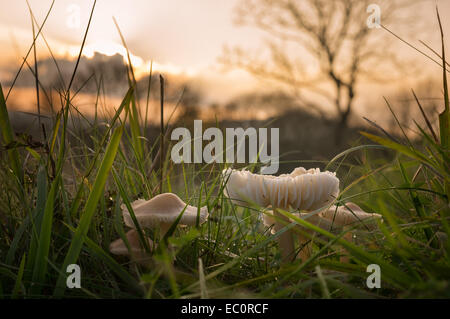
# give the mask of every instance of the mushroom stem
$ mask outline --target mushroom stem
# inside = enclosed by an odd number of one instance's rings
[[[167,233],[172,225],[171,223],[161,223],[160,226],[159,234],[160,236],[160,241],[161,243],[164,237]],[[171,244],[166,244],[168,245],[166,247],[169,251],[173,249],[173,247]],[[174,259],[173,258],[172,262],[177,259],[176,258],[175,256]]]
[[[290,262],[293,258],[295,250],[294,242],[291,230],[287,230],[282,234],[277,237],[277,239],[281,253],[282,259],[282,263]],[[276,207],[273,207],[273,213],[276,218],[275,223],[275,229],[277,232],[286,226],[286,224],[290,223],[290,219],[280,213],[279,213]]]
[[[296,258],[303,260],[301,261],[304,262],[310,258],[312,249],[311,244],[311,237],[300,233],[298,235],[298,240],[301,248]],[[316,226],[317,226],[328,231],[330,231],[332,227],[331,223],[315,214],[311,216],[306,220],[309,222]],[[300,231],[307,233],[310,235],[314,234],[312,230],[301,227]]]
[[[301,259],[303,263],[304,262],[311,257],[311,245],[309,242],[308,244],[309,238],[306,237],[302,235],[299,235],[298,238],[300,246],[300,250],[297,256],[297,258]]]
[[[159,231],[160,239],[161,241],[163,238],[169,230],[171,226],[171,224],[169,223],[162,223],[161,222]]]
[[[130,256],[132,262],[145,266],[150,265],[150,259],[147,253],[143,248],[140,243],[139,236],[137,230],[133,229],[126,233],[126,236],[131,249],[129,250],[124,241],[120,238],[114,241],[110,245],[110,253],[117,255],[123,255]],[[154,249],[154,243],[149,237],[144,237],[147,241],[148,244],[151,249]]]
[[[353,243],[353,233],[350,229],[349,231],[350,226],[344,226],[343,231],[347,231],[347,233],[342,237],[347,241]],[[340,262],[343,263],[348,263],[350,262],[350,258],[349,253],[344,247],[340,258]]]

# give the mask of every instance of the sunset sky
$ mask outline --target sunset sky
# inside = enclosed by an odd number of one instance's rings
[[[135,60],[144,70],[151,59],[155,61],[155,68],[170,73],[182,73],[196,77],[205,83],[212,94],[222,95],[233,94],[254,88],[259,85],[252,77],[241,71],[232,71],[224,74],[216,59],[222,54],[224,46],[239,46],[257,51],[262,45],[265,35],[260,31],[251,27],[240,27],[233,24],[234,10],[239,0],[135,0],[128,1],[114,0],[98,0],[84,53],[88,55],[96,51],[109,54],[121,51],[120,39],[113,22],[112,16],[116,18]],[[61,56],[76,55],[80,45],[93,1],[85,0],[56,0],[55,4],[43,32],[55,52]],[[18,62],[28,49],[32,38],[30,17],[25,0],[0,0],[0,44],[2,51],[0,58],[0,80],[4,80],[5,75],[1,68]],[[450,37],[450,0],[430,0],[423,6],[420,21],[427,21],[431,32],[416,38],[408,33],[408,27],[395,31],[417,45],[419,40],[423,40],[440,51],[434,5],[438,3],[444,24],[448,44]],[[42,22],[51,3],[51,0],[28,0],[38,21]],[[440,69],[404,45],[405,54],[417,55],[417,61],[434,72]],[[47,56],[48,52],[41,40],[38,48],[40,56]],[[74,16],[79,8],[79,24]]]
[[[259,32],[255,30],[235,27],[232,22],[232,14],[236,1],[199,0],[181,1],[170,0],[166,1],[151,1],[135,0],[131,1],[109,0],[99,0],[97,3],[85,50],[87,54],[94,50],[112,54],[121,42],[112,18],[115,17],[122,31],[131,52],[145,61],[154,60],[165,72],[182,72],[190,74],[209,73],[216,67],[217,57],[221,54],[223,45],[245,44],[256,47],[259,41]],[[66,52],[77,54],[93,1],[83,0],[57,0],[44,29],[44,34],[54,50],[62,54]],[[29,46],[32,38],[30,18],[25,0],[11,1],[0,0],[1,7],[9,10],[0,10],[0,44],[3,49],[0,64],[17,60],[17,46],[23,56]],[[42,22],[52,1],[46,0],[30,0],[30,4],[38,20]],[[72,19],[76,6],[80,7],[80,23],[78,27]],[[48,51],[41,42],[41,55],[47,55]]]

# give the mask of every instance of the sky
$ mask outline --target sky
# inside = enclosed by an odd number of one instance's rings
[[[159,1],[155,0],[146,1],[138,0],[127,1],[111,0],[98,0],[87,40],[86,53],[96,50],[106,53],[111,52],[122,42],[113,21],[113,16],[116,20],[131,52],[145,61],[154,60],[163,70],[174,73],[181,72],[189,74],[208,73],[215,68],[224,45],[238,45],[243,44],[255,47],[258,43],[258,31],[235,27],[232,22],[233,9],[237,1],[197,0],[182,1],[172,0]],[[56,0],[55,4],[44,28],[44,34],[54,50],[61,54],[68,52],[74,55],[78,52],[93,1],[83,0]],[[32,37],[30,18],[25,0],[10,1],[0,0],[1,8],[8,7],[8,11],[0,10],[0,45],[4,48],[0,64],[17,58],[17,47],[24,54],[30,45]],[[51,3],[47,0],[28,0],[38,21],[42,22]],[[40,54],[47,54],[47,50],[43,46]],[[80,19],[76,19],[78,11]]]
[[[197,77],[208,89],[211,96],[216,95],[219,100],[225,96],[230,96],[259,87],[264,86],[242,71],[235,70],[224,73],[218,61],[225,45],[230,47],[239,46],[253,50],[259,50],[266,36],[256,28],[236,26],[233,22],[234,10],[240,0],[98,0],[84,53],[88,55],[96,51],[111,54],[124,49],[120,46],[121,41],[112,18],[116,19],[135,61],[145,70],[150,60],[155,61],[156,69],[171,73],[181,73]],[[56,0],[43,32],[54,51],[59,55],[77,55],[93,1],[89,0]],[[0,0],[0,44],[2,51],[0,58],[0,80],[2,80],[2,66],[17,62],[19,55],[23,56],[30,46],[32,37],[30,17],[25,0]],[[416,45],[420,39],[424,40],[435,48],[439,48],[437,29],[434,7],[438,2],[447,34],[446,39],[450,39],[450,0],[430,0],[421,14],[421,21],[429,21],[430,29],[434,31],[417,38],[407,33],[408,29],[395,31]],[[51,4],[51,0],[28,0],[38,22],[42,22]],[[48,52],[41,41],[38,52],[42,56],[47,56]],[[430,64],[423,57],[417,56],[419,63]],[[402,48],[411,54],[411,49],[406,47]]]
[[[211,63],[221,50],[223,43],[246,43],[251,45],[257,43],[254,30],[245,30],[235,27],[232,23],[232,11],[237,1],[197,0],[152,0],[148,1],[136,0],[129,1],[109,0],[98,0],[88,38],[88,44],[99,41],[121,43],[112,18],[115,17],[129,46],[133,53],[145,59],[154,59],[164,63],[173,63],[185,68],[194,68],[203,67]],[[85,0],[56,0],[55,4],[44,30],[46,36],[62,43],[69,45],[79,46],[83,33],[84,28],[88,20],[93,1]],[[11,30],[19,38],[23,33],[31,35],[30,20],[25,0],[9,1],[1,0],[3,9],[6,5],[9,11],[2,10],[0,14],[1,28]],[[29,0],[30,4],[38,20],[42,21],[52,1],[45,0]],[[80,8],[80,21],[78,25],[73,17],[77,7]]]

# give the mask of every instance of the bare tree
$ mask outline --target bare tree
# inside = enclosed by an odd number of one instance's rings
[[[294,89],[295,94],[303,105],[325,115],[321,104],[325,101],[335,108],[338,119],[338,128],[346,127],[358,92],[358,85],[363,78],[374,80],[385,80],[387,75],[392,78],[394,71],[403,71],[404,63],[400,62],[394,50],[390,50],[386,40],[387,32],[379,28],[369,28],[367,22],[370,13],[367,8],[374,0],[242,0],[237,8],[238,24],[255,26],[271,36],[267,44],[269,55],[263,58],[253,56],[241,48],[226,49],[221,61],[226,64],[244,69],[254,75],[288,85]],[[418,2],[413,0],[378,0],[378,4],[381,8],[381,25],[388,25],[392,23],[411,23],[399,14],[401,9]],[[315,94],[320,96],[322,100],[310,97]]]

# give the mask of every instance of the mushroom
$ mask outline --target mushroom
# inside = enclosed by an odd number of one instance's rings
[[[172,193],[164,193],[156,196],[149,200],[138,199],[131,204],[136,219],[141,227],[155,229],[159,228],[161,238],[165,235],[171,226],[177,219],[182,212],[183,214],[179,221],[179,225],[189,226],[196,225],[198,217],[199,224],[203,223],[207,220],[208,214],[207,206],[199,208],[188,205],[176,195]],[[122,203],[123,216],[125,223],[128,227],[135,228],[136,227],[126,206]]]
[[[354,203],[350,202],[342,206],[337,207],[332,205],[329,209],[323,211],[318,214],[320,217],[332,222],[333,225],[337,227],[345,227],[352,226],[358,223],[362,223],[368,230],[373,230],[377,224],[372,222],[383,217],[379,214],[373,213],[367,213],[360,207]]]
[[[327,231],[342,231],[352,227],[355,227],[360,225],[368,230],[374,230],[377,225],[376,220],[379,220],[383,217],[379,214],[366,212],[360,207],[354,203],[350,202],[345,204],[345,206],[332,206],[315,214],[299,213],[300,216],[309,222]],[[268,226],[273,224],[273,217],[270,216],[274,213],[268,211],[265,223]],[[300,252],[300,256],[303,260],[309,258],[310,254],[309,249],[305,249]],[[308,239],[302,234],[298,234],[299,242],[304,244]],[[300,226],[295,226],[302,232],[312,234],[312,231]],[[351,231],[344,235],[345,240],[351,241],[353,240]],[[343,257],[340,261],[346,261],[347,257]],[[306,248],[310,248],[307,245]]]
[[[225,195],[233,201],[238,203],[247,202],[251,202],[263,207],[267,207],[271,206],[274,217],[273,219],[265,214],[263,218],[266,224],[271,223],[274,225],[273,231],[278,232],[287,224],[292,222],[288,218],[281,214],[278,209],[288,210],[290,207],[296,210],[313,210],[330,205],[339,194],[339,181],[334,173],[326,171],[321,173],[319,168],[306,170],[304,167],[298,167],[289,174],[283,174],[279,176],[264,175],[254,174],[245,170],[241,171],[229,169],[223,171],[226,184],[225,189]],[[292,259],[295,248],[291,230],[286,230],[284,233],[279,235],[277,239],[282,256],[282,261],[286,262]]]
[[[119,255],[130,256],[136,260],[142,260],[145,256],[145,251],[141,245],[138,234],[137,230],[133,229],[126,233],[127,240],[129,244],[130,248],[129,250],[124,241],[120,238],[114,241],[110,244],[109,249],[112,254]],[[153,242],[150,238],[146,237],[145,238],[147,241],[149,247],[153,247]]]
[[[377,225],[376,220],[380,220],[382,223],[382,217],[380,214],[372,213],[367,213],[360,207],[354,203],[350,202],[340,207],[333,206],[319,214],[320,217],[332,222],[333,227],[337,227],[342,229],[344,231],[357,226],[363,227],[368,230],[374,230]],[[350,230],[342,237],[349,241],[353,241],[353,234]],[[341,262],[348,262],[349,260],[347,256],[341,257]]]

